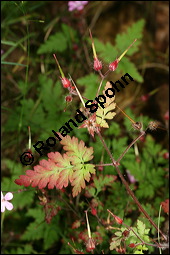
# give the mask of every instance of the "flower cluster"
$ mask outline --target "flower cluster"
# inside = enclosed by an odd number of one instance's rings
[[[69,11],[71,12],[75,10],[76,10],[80,11],[84,9],[84,6],[89,2],[87,1],[69,1],[68,4]]]

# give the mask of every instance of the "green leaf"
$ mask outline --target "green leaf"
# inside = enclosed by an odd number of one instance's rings
[[[148,234],[150,230],[151,229],[146,229],[146,225],[142,222],[143,221],[137,220],[137,231],[139,235],[145,242],[149,242],[149,238]],[[145,250],[148,249],[144,246],[141,246],[144,248],[141,248]]]
[[[120,138],[116,138],[112,140],[112,151],[114,155],[115,160],[117,158],[118,158],[125,149],[127,145],[127,142],[128,138],[126,137],[122,137]],[[125,163],[126,161],[128,165],[129,162],[130,166],[132,161],[129,161],[128,155],[129,153],[131,154],[133,149],[131,149],[124,157]],[[126,160],[127,158],[127,162]]]
[[[11,160],[7,159],[6,159],[4,160],[3,161],[4,166],[5,164],[6,169],[10,171],[11,177],[6,177],[2,178],[1,186],[2,190],[7,190],[12,191],[14,192],[12,202],[16,211],[19,207],[19,209],[23,209],[25,207],[30,206],[34,199],[35,190],[33,190],[29,189],[18,192],[15,191],[18,191],[18,186],[14,181],[14,180],[19,177],[17,176],[23,173],[23,169],[24,169],[23,165],[21,163],[17,163]],[[8,211],[5,213],[9,213]]]
[[[94,39],[95,49],[96,47],[97,54],[99,54],[102,59],[108,63],[112,62],[117,58],[133,43],[134,39],[138,39],[137,40],[129,50],[127,51],[126,56],[123,57],[119,63],[118,67],[116,70],[117,73],[129,73],[134,79],[135,80],[139,82],[143,82],[143,78],[138,71],[135,65],[131,62],[127,56],[131,56],[135,53],[138,52],[142,37],[143,37],[143,33],[142,32],[144,27],[145,21],[141,19],[128,28],[126,32],[117,35],[115,41],[116,42],[115,46],[108,42],[105,44],[101,42],[97,39]]]
[[[137,230],[140,236],[142,237],[144,235],[145,231],[145,225],[142,221],[138,220],[137,221]]]
[[[68,43],[70,50],[72,47],[72,43],[74,40],[74,44],[75,42],[78,43],[78,40],[77,31],[75,30],[71,27],[63,23],[62,24],[63,25],[61,25],[64,35],[67,39],[67,43]]]
[[[85,76],[78,79],[77,79],[76,83],[79,89],[79,85],[83,85],[85,88],[85,92],[84,90],[83,96],[84,96],[89,99],[92,100],[94,100],[99,84],[100,80],[99,82],[99,77],[95,74],[91,73],[91,74]]]
[[[40,46],[37,52],[37,54],[52,53],[58,52],[62,52],[66,50],[67,48],[67,38],[65,38],[65,36],[62,32],[59,32],[55,33],[56,34],[50,36],[46,42]]]
[[[117,51],[116,47],[115,47],[109,42],[108,42],[105,44],[98,40],[99,39],[94,38],[94,42],[96,50],[97,50],[97,55],[99,52],[100,57],[106,61],[106,63],[112,62],[116,59],[118,55],[117,56]]]
[[[143,250],[137,250],[132,254],[145,254],[141,251]]]
[[[33,248],[31,244],[24,244],[24,247],[22,248],[20,247],[16,249],[12,249],[11,248],[10,253],[6,253],[9,254],[36,254],[36,253]]]
[[[51,35],[43,45],[42,43],[37,52],[37,54],[51,53],[60,52],[61,52],[65,51],[68,47],[71,49],[73,40],[75,42],[77,42],[78,41],[77,36],[77,31],[75,30],[71,27],[63,23],[62,26],[62,32],[58,32],[53,35]]]
[[[143,78],[138,71],[134,63],[132,63],[125,55],[121,61],[120,60],[118,67],[120,68],[116,69],[117,74],[118,72],[119,74],[121,69],[121,72],[130,74],[133,78],[135,80],[139,82],[143,82]]]
[[[117,176],[112,175],[108,175],[104,176],[100,175],[101,176],[97,177],[95,175],[94,179],[94,183],[96,190],[97,188],[96,197],[100,191],[106,186],[109,186],[115,181],[116,177]]]
[[[109,129],[106,129],[105,131],[105,135],[107,136],[111,136],[109,135],[114,136],[116,137],[120,135],[121,131],[119,124],[113,121],[110,125]],[[113,142],[115,140],[114,138]]]
[[[35,208],[37,209],[32,209],[28,211],[27,215],[29,216],[33,216],[35,219],[35,221],[30,223],[27,227],[25,232],[24,233],[21,238],[21,240],[32,241],[39,240],[43,239],[43,243],[44,249],[46,249],[50,248],[52,244],[58,240],[59,236],[58,232],[58,228],[56,228],[52,227],[52,224],[47,224],[46,222],[42,222],[44,221],[44,213],[42,210],[42,208]]]
[[[112,250],[116,249],[116,247],[118,247],[120,245],[121,241],[120,237],[113,237],[111,242],[110,245],[109,249]]]
[[[116,42],[116,46],[120,53],[118,54],[122,54],[129,46],[134,40],[134,39],[138,39],[137,40],[133,45],[128,51],[126,54],[126,55],[130,56],[137,52],[139,49],[139,45],[141,44],[141,40],[143,36],[143,29],[145,24],[145,20],[143,19],[141,19],[133,24],[128,28],[126,32],[122,33],[117,35],[115,40]]]

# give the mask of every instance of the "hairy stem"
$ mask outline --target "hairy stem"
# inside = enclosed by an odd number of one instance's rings
[[[95,164],[95,167],[104,166],[109,166],[114,165],[112,163],[108,163],[104,164],[105,163],[101,164]]]
[[[101,87],[104,79],[106,77],[103,76],[100,82],[97,92],[96,97],[98,97],[100,90]]]
[[[125,185],[127,192],[132,198],[137,205],[139,209],[145,216],[154,227],[162,236],[165,240],[167,240],[166,236],[163,233],[160,229],[159,230],[156,224],[155,224],[148,214],[144,209],[136,197],[133,192],[130,188],[128,184],[124,178],[122,174],[119,169],[118,164],[119,166],[119,162],[115,161],[113,157],[104,140],[99,131],[98,135],[102,143],[110,158],[113,164],[113,165],[116,169],[117,173],[119,176],[123,184]]]
[[[141,131],[141,134],[131,142],[125,150],[118,159],[117,161],[119,164],[120,161],[124,156],[127,152],[132,146],[134,144],[144,135],[145,135],[145,131]]]

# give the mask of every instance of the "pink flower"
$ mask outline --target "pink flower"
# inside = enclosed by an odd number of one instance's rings
[[[129,178],[129,182],[132,183],[138,182],[137,181],[133,175],[131,175],[129,170],[126,170],[128,178]]]
[[[69,10],[70,12],[74,10],[82,11],[80,10],[84,9],[84,6],[89,2],[87,1],[69,1],[68,4]]]
[[[12,203],[8,202],[9,199],[10,201],[13,197],[13,194],[10,192],[8,192],[4,197],[2,192],[1,191],[1,212],[3,212],[6,210],[4,209],[11,210],[13,209],[13,207]]]

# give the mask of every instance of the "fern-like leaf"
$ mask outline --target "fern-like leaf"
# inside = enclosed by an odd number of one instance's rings
[[[39,54],[50,53],[58,51],[56,52],[62,52],[66,50],[67,48],[67,40],[64,35],[63,33],[59,32],[55,33],[55,34],[50,36],[48,40],[43,44],[40,46],[37,52]]]
[[[34,166],[34,170],[27,170],[25,175],[20,175],[19,179],[15,180],[15,183],[19,185],[23,185],[27,187],[31,185],[33,187],[37,187],[40,189],[45,188],[48,184],[48,189],[52,189],[55,187],[61,189],[68,186],[69,181],[73,187],[73,197],[77,196],[80,191],[86,186],[85,181],[89,182],[91,174],[95,174],[95,169],[93,164],[88,164],[84,163],[87,162],[93,158],[93,147],[87,148],[83,141],[78,142],[78,139],[74,137],[66,136],[60,143],[65,146],[62,148],[67,152],[62,155],[58,152],[52,152],[48,154],[48,160],[41,160],[38,165]]]
[[[106,98],[106,103],[104,105],[104,109],[101,107],[100,106],[96,112],[96,119],[97,125],[98,123],[101,127],[108,128],[109,128],[109,126],[107,122],[105,121],[108,119],[113,119],[113,118],[116,114],[116,113],[112,111],[115,109],[116,105],[115,101],[114,103],[115,97],[115,96],[111,98],[109,98],[109,97],[105,95],[105,91],[109,88],[112,88],[112,84],[111,86],[110,82],[107,82],[104,90],[103,93]]]

